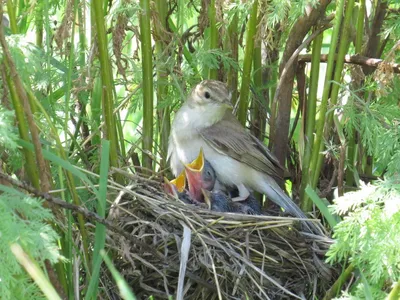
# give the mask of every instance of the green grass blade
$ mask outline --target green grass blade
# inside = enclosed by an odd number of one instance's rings
[[[31,260],[18,243],[10,245],[11,250],[20,264],[21,264],[39,287],[47,298],[53,300],[61,300],[61,298],[56,291],[52,285],[47,279],[45,275],[42,270],[38,267],[36,263]]]
[[[361,269],[359,269],[359,273],[364,287],[364,292],[366,299],[367,300],[372,300],[374,299],[372,295],[371,288],[371,287]]]
[[[329,225],[333,228],[337,225],[339,221],[337,219],[329,210],[327,206],[324,202],[311,187],[312,186],[307,186],[305,190],[306,193],[310,199],[311,199],[321,212],[326,220],[328,221]]]
[[[7,0],[7,10],[8,12],[10,25],[11,31],[14,34],[18,34],[18,28],[16,16],[14,5],[12,1],[13,0]]]
[[[136,298],[132,292],[128,284],[127,283],[114,266],[111,261],[106,254],[104,250],[103,249],[100,253],[111,273],[116,282],[120,292],[120,294],[123,299],[130,300],[136,300]]]
[[[102,263],[102,258],[99,252],[104,249],[105,242],[106,236],[106,229],[104,225],[96,222],[95,237],[95,242],[93,254],[93,265],[92,274],[87,292],[85,299],[97,299],[98,287],[101,263]],[[110,142],[106,140],[102,140],[101,155],[100,171],[99,186],[99,196],[97,204],[97,214],[103,218],[105,217],[106,205],[107,185],[109,166],[109,158]]]
[[[88,177],[83,172],[79,170],[73,165],[69,162],[63,159],[62,159],[55,154],[48,150],[44,149],[42,149],[43,154],[44,158],[60,166],[64,169],[70,172],[70,173],[84,182],[89,185],[95,195],[99,198],[99,193],[98,191]],[[19,145],[26,149],[33,151],[33,145],[23,140],[19,139],[18,142]]]
[[[389,294],[387,300],[395,300],[400,298],[400,279],[395,285]]]

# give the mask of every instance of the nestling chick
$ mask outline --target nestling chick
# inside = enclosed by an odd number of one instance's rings
[[[185,174],[186,173],[182,172],[181,173],[178,177],[171,181],[164,177],[164,190],[166,193],[171,195],[178,199],[187,204],[193,204],[197,205],[198,204],[195,200],[191,198],[187,190],[186,189],[186,181]]]

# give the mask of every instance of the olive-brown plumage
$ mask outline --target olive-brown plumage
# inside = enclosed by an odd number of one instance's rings
[[[179,174],[183,169],[183,164],[189,163],[196,158],[201,148],[203,149],[205,158],[209,161],[215,171],[217,178],[224,186],[237,187],[240,196],[234,200],[244,200],[250,195],[250,191],[254,190],[265,194],[274,202],[284,208],[286,212],[301,218],[306,218],[305,214],[299,208],[283,191],[276,181],[281,176],[283,168],[269,150],[243,127],[232,114],[229,91],[224,83],[213,80],[207,80],[201,82],[192,90],[185,103],[176,114],[171,130],[168,153],[172,170],[175,174]],[[311,230],[307,224],[307,229]]]

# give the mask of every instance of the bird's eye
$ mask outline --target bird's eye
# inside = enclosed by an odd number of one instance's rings
[[[209,99],[211,97],[209,92],[206,91],[204,95],[205,97],[205,98]]]

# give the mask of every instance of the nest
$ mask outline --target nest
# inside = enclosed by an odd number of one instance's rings
[[[229,213],[218,213],[184,203],[163,193],[160,183],[139,177],[134,178],[134,183],[120,191],[111,208],[108,219],[135,237],[137,244],[122,238],[109,239],[109,246],[119,253],[114,263],[139,299],[146,299],[150,296],[160,299],[172,297],[178,299],[283,299],[310,298],[323,294],[331,279],[331,269],[323,263],[324,255],[332,241],[325,235],[317,236],[299,232],[296,228],[296,219],[276,216],[258,216]]]

